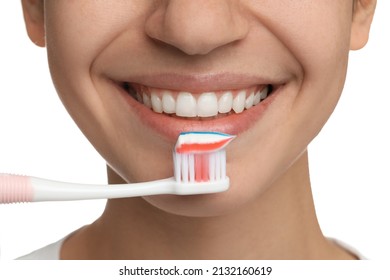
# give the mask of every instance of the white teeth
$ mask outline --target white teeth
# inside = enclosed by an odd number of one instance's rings
[[[154,93],[152,93],[151,96],[151,100],[152,108],[154,112],[161,113],[163,112],[162,103],[161,99]]]
[[[231,111],[233,102],[233,96],[231,92],[230,91],[225,93],[219,98],[218,105],[218,109],[219,113],[227,113]]]
[[[143,103],[146,107],[151,108],[152,108],[152,104],[149,96],[145,93],[143,93],[142,98]]]
[[[258,104],[268,96],[268,87],[264,87],[261,91],[253,88],[236,91],[229,91],[219,94],[212,92],[206,92],[199,95],[197,100],[194,95],[189,92],[181,92],[177,94],[176,99],[174,93],[168,90],[150,89],[150,95],[146,92],[137,93],[136,97],[139,102],[143,103],[146,107],[151,108],[154,112],[159,113],[175,114],[181,117],[213,117],[218,115],[218,113],[225,114],[233,111],[238,114]]]
[[[240,91],[236,97],[235,97],[233,101],[233,105],[232,107],[235,113],[239,113],[243,112],[244,108],[245,108],[246,92],[244,91]]]
[[[177,116],[188,117],[196,117],[197,115],[197,104],[196,100],[191,93],[185,92],[180,92],[177,98],[176,105],[176,114]]]
[[[170,114],[175,113],[176,111],[176,102],[172,95],[169,93],[164,92],[162,96],[162,107],[164,112]]]
[[[252,92],[246,99],[245,103],[245,107],[246,109],[250,109],[254,104],[253,105],[254,101],[254,93]]]
[[[254,96],[253,105],[256,105],[260,103],[261,99],[261,95],[260,91],[257,91]]]
[[[260,95],[261,93],[261,100],[265,99],[268,95],[268,87],[266,87],[261,91]]]
[[[218,113],[218,102],[216,94],[213,92],[210,92],[206,93],[202,93],[198,99],[197,104],[197,116],[202,117],[209,117],[216,116]]]

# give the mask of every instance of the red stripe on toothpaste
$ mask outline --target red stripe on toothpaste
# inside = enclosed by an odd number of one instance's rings
[[[235,136],[230,135],[221,133],[213,132],[187,132],[185,133],[181,133],[178,139],[175,149],[176,152],[181,154],[186,153],[203,153],[214,152],[218,150],[223,149]]]

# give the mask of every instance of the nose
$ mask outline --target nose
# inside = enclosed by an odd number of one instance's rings
[[[241,12],[239,5],[239,1],[233,0],[166,0],[161,2],[147,19],[145,25],[145,31],[148,36],[153,39],[172,46],[189,55],[204,55],[220,47],[236,42],[245,38],[248,32],[249,26],[248,21]]]

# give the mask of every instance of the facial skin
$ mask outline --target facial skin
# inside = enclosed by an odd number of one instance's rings
[[[280,211],[299,213],[296,209],[301,205],[300,211],[312,211],[306,149],[311,140],[317,135],[335,108],[343,87],[350,49],[359,49],[366,43],[376,1],[258,1],[182,0],[146,1],[142,0],[124,1],[45,1],[23,0],[27,28],[31,39],[38,45],[46,45],[52,77],[61,100],[85,135],[106,160],[109,167],[109,179],[113,182],[139,182],[172,177],[171,149],[175,143],[175,132],[185,130],[215,130],[239,134],[227,149],[228,159],[227,172],[231,180],[230,190],[225,193],[192,197],[160,196],[109,201],[106,212],[133,212],[142,208],[143,216],[147,212],[169,213],[175,216],[224,218],[246,212],[263,213],[253,218]],[[123,93],[122,82],[135,83],[151,87],[179,91],[191,91],[198,97],[201,92],[244,89],[248,87],[271,84],[274,90],[265,102],[234,116],[222,117],[215,122],[209,120],[179,121],[153,112]],[[155,127],[158,122],[162,125],[167,132]]]

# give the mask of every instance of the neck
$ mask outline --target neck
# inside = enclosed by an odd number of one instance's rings
[[[109,200],[102,216],[93,224],[80,231],[74,240],[83,240],[86,245],[84,252],[86,258],[99,259],[277,259],[317,259],[346,258],[345,253],[325,239],[320,230],[315,213],[310,185],[306,152],[281,178],[262,195],[250,205],[224,216],[200,218],[178,216],[159,210],[141,198]],[[109,170],[109,183],[120,183],[124,182],[115,173]]]

